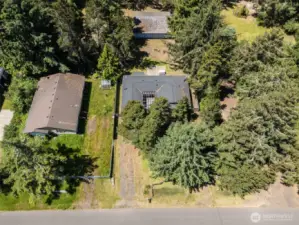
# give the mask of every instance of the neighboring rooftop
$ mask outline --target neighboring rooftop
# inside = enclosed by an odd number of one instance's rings
[[[168,18],[171,14],[168,12],[135,12],[133,13],[134,17],[134,20],[136,25],[135,30],[135,32],[138,32],[154,34],[167,34],[169,31],[168,24],[167,22]]]
[[[44,128],[48,129],[66,130],[64,131],[76,132],[78,125],[78,119],[80,111],[85,80],[84,76],[69,73],[65,74],[58,73],[56,74],[41,78],[38,83],[38,87],[33,99],[24,131],[26,133],[31,133],[38,132]]]
[[[144,107],[148,109],[153,101],[155,97],[165,97],[169,102],[172,107],[173,107],[177,104],[179,100],[186,96],[190,100],[190,93],[189,86],[187,82],[186,76],[129,76],[127,75],[123,77],[122,102],[122,108],[124,108],[128,102],[128,101],[133,100],[137,100],[141,102],[144,106]]]

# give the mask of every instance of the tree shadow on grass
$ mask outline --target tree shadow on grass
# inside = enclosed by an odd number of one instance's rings
[[[140,65],[143,61],[145,57],[148,57],[148,53],[144,51],[141,50],[142,47],[146,46],[147,42],[147,40],[145,39],[133,39],[134,43],[132,45],[134,49],[131,50],[131,55],[132,53],[131,59],[127,60],[124,65],[127,71],[125,71],[126,73],[130,71],[131,69],[139,67]]]
[[[67,186],[66,191],[70,194],[74,194],[77,188],[81,182],[90,182],[86,177],[92,175],[94,171],[98,166],[96,164],[97,158],[87,155],[83,155],[79,149],[73,149],[69,148],[64,145],[58,145],[58,151],[60,152],[61,156],[67,158],[55,166],[59,169],[59,173],[57,176],[61,178],[53,181],[57,191],[55,192],[47,198],[46,203],[50,205],[54,199],[60,198],[61,192],[59,191],[62,187],[65,181]]]

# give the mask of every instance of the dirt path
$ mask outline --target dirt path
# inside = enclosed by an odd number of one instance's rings
[[[120,197],[123,199],[117,203],[115,207],[120,208],[137,207],[137,204],[135,200],[135,196],[136,192],[135,187],[135,171],[136,157],[138,154],[138,150],[133,147],[132,145],[121,142],[120,147],[119,155],[120,171]]]

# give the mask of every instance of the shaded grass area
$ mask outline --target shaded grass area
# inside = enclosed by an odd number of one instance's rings
[[[6,98],[5,98],[3,103],[2,108],[3,109],[11,110],[12,108],[11,101]]]
[[[27,210],[35,210],[56,209],[68,209],[72,208],[73,201],[74,202],[78,197],[77,193],[72,194],[66,193],[60,194],[60,197],[52,200],[51,204],[47,204],[47,198],[46,196],[34,204],[29,204],[29,194],[24,193],[18,197],[17,197],[10,193],[9,195],[0,194],[0,210],[5,211]],[[65,183],[60,190],[64,190],[68,189],[68,187]]]
[[[263,35],[263,34],[271,29],[263,27],[262,26],[258,26],[256,19],[254,17],[240,18],[234,15],[233,12],[233,8],[228,8],[224,10],[221,13],[224,18],[225,23],[230,26],[234,28],[235,28],[237,35],[239,41],[244,40],[251,42],[255,40],[257,36]],[[285,41],[288,43],[294,43],[295,41],[294,37],[289,35],[285,35]]]

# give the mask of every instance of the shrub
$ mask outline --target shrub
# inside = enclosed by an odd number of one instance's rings
[[[249,15],[249,11],[245,5],[239,5],[235,7],[233,11],[234,15],[238,17],[247,17]]]
[[[292,35],[296,33],[298,30],[299,32],[299,23],[293,20],[291,20],[287,22],[283,27],[286,33],[290,35]]]

